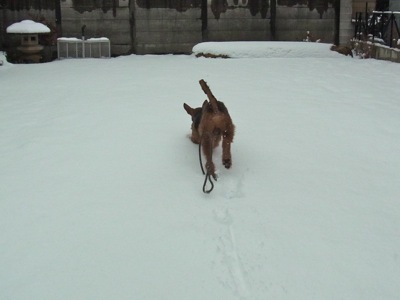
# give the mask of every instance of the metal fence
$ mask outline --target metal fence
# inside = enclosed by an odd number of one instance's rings
[[[366,40],[368,39],[374,42],[378,40],[388,46],[393,47],[397,45],[397,41],[400,37],[399,23],[398,20],[400,17],[400,12],[396,11],[374,11],[371,13],[367,13],[357,12],[355,22],[355,38],[361,40]]]
[[[88,39],[68,38],[58,38],[57,43],[57,50],[59,59],[64,58],[102,58],[104,57],[109,58],[111,55],[110,44],[110,40],[107,38],[92,38]]]

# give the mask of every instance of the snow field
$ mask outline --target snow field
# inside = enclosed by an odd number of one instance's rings
[[[233,59],[208,59],[191,56],[132,56],[109,59],[62,60],[40,65],[4,65],[0,67],[0,183],[0,299],[330,299],[396,299],[400,293],[400,212],[398,200],[400,196],[400,135],[398,65],[381,61],[352,59],[328,51],[328,45],[318,46],[316,58],[310,56],[256,58],[261,51],[254,51],[253,57]],[[227,105],[237,129],[232,151],[233,167],[229,171],[222,167],[219,148],[214,156],[219,176],[213,192],[208,195],[202,193],[203,176],[198,162],[197,147],[186,137],[190,132],[190,118],[182,108],[183,101],[195,107],[206,98],[197,82],[204,78],[216,97]],[[307,48],[317,44],[299,43],[297,53],[308,53]],[[231,44],[226,51],[239,52],[238,45]],[[288,43],[270,48],[289,47],[286,52],[294,52]]]

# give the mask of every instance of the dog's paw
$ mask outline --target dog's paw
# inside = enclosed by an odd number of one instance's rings
[[[225,167],[225,168],[229,169],[232,165],[232,162],[230,158],[228,159],[223,159],[223,160],[222,162]]]
[[[213,162],[207,162],[206,164],[206,168],[207,174],[212,175],[212,176],[215,180],[217,179],[217,175],[215,173],[215,167]]]

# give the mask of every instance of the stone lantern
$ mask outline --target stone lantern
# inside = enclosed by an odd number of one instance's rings
[[[39,44],[39,40],[38,35],[45,33],[50,33],[50,29],[44,24],[35,22],[31,20],[24,20],[22,21],[11,25],[6,29],[7,33],[22,35],[21,36],[21,45],[16,48],[22,53],[21,60],[26,61],[32,61],[38,63],[41,58],[40,52],[44,47]]]

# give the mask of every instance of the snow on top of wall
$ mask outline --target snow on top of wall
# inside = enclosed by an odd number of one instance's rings
[[[31,20],[23,20],[23,21],[16,23],[15,23],[6,28],[7,33],[17,33],[21,34],[40,33],[49,33],[50,29],[45,25],[41,23],[35,22]]]
[[[101,41],[105,42],[109,41],[109,39],[105,37],[102,37],[98,38],[90,38],[86,40],[89,42],[101,42]]]
[[[60,37],[62,38],[57,38],[58,41],[69,42],[79,42],[83,40],[78,38],[72,37]]]

